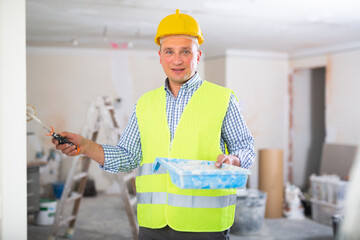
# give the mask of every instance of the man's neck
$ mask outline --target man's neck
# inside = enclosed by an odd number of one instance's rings
[[[184,82],[180,83],[173,82],[169,80],[169,89],[174,96],[176,98],[180,89],[182,85],[186,83],[188,80]]]
[[[179,90],[180,90],[182,85],[186,83],[195,76],[196,72],[195,71],[194,75],[193,75],[187,80],[183,82],[178,82],[172,81],[169,79],[168,78],[168,83],[169,89],[174,96],[176,98],[178,95]]]

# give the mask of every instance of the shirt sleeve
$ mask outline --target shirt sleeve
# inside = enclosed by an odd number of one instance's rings
[[[225,143],[228,151],[230,155],[235,155],[239,157],[241,163],[241,167],[246,168],[250,168],[254,161],[255,156],[254,145],[254,140],[246,124],[244,119],[238,102],[235,96],[231,94],[228,108],[223,123],[221,133],[221,138]]]
[[[101,145],[103,147],[105,158],[104,166],[98,165],[104,170],[112,173],[123,172],[127,172],[139,166],[142,156],[141,143],[140,138],[140,134],[136,114],[136,105],[134,110],[120,138],[119,143],[115,146],[105,144]]]

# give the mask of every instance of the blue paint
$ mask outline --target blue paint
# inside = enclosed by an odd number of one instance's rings
[[[153,172],[158,171],[160,167],[165,167],[170,175],[172,182],[180,188],[189,189],[216,189],[237,188],[241,188],[245,187],[248,176],[251,172],[250,170],[226,164],[223,164],[220,169],[216,167],[214,161],[191,160],[181,159],[156,158],[153,167]]]

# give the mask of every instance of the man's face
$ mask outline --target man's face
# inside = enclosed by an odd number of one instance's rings
[[[164,71],[168,78],[172,83],[179,84],[183,84],[192,77],[195,73],[197,66],[200,61],[201,51],[199,51],[197,46],[195,42],[187,38],[177,37],[171,38],[171,37],[166,39],[162,42],[161,47],[159,53],[161,63]]]

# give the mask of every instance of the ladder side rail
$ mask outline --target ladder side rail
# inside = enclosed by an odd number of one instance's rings
[[[72,162],[66,181],[62,195],[58,206],[55,214],[55,218],[52,230],[49,239],[52,239],[56,237],[60,226],[63,221],[63,217],[65,206],[73,186],[74,178],[75,174],[77,170],[78,164],[81,156],[75,156],[72,160]],[[87,116],[87,120],[85,125],[82,131],[82,136],[87,137],[85,138],[90,138],[90,135],[96,139],[100,124],[99,123],[100,118],[99,114],[98,103],[92,103],[88,111]],[[96,134],[94,135],[94,131]],[[81,200],[82,194],[80,198]],[[77,201],[79,200],[74,200]]]
[[[80,179],[79,185],[77,191],[77,192],[81,197],[75,200],[75,202],[73,206],[72,214],[75,218],[70,221],[69,224],[68,228],[68,232],[73,232],[73,229],[75,225],[77,218],[77,216],[82,198],[83,195],[86,187],[86,185],[88,178],[88,174],[85,175],[85,176]],[[88,173],[91,164],[91,160],[88,156],[83,156],[82,159],[82,168],[81,172]],[[95,130],[94,130],[90,139],[93,141],[96,141],[98,134],[100,125],[96,124],[95,125]],[[95,122],[98,123],[98,122],[99,121]]]
[[[79,156],[78,156],[74,158],[64,187],[63,192],[61,196],[60,201],[57,207],[55,215],[55,218],[51,234],[52,236],[56,236],[58,230],[60,226],[60,224],[63,219],[63,217],[65,206],[66,201],[71,191],[72,185],[72,178],[75,174],[76,168],[78,164],[79,158]]]
[[[134,212],[134,207],[132,204],[131,198],[129,192],[128,193],[127,183],[123,181],[123,176],[121,176],[125,173],[122,173],[116,176],[120,184],[121,194],[123,200],[125,205],[125,207],[130,224],[134,240],[136,240],[139,232],[139,228],[137,220],[135,210]],[[136,199],[136,196],[133,197]],[[135,204],[136,206],[136,202],[135,200]]]
[[[99,97],[95,102],[90,108],[88,112],[87,119],[91,120],[85,125],[84,129],[83,136],[93,141],[96,141],[100,127],[100,122],[101,120],[99,108]],[[87,173],[83,178],[81,178],[76,191],[81,197],[75,200],[72,211],[72,215],[73,217],[69,223],[66,233],[67,237],[72,237],[74,233],[74,227],[77,219],[77,215],[79,210],[81,201],[84,193],[88,177]],[[81,167],[81,172],[88,173],[91,163],[91,159],[86,156],[82,156]]]

